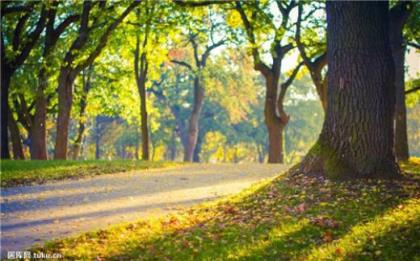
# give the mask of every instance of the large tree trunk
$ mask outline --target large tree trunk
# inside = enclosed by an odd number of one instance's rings
[[[70,115],[72,106],[73,98],[73,86],[75,78],[75,72],[68,68],[62,67],[59,78],[58,95],[58,108],[57,129],[55,145],[55,152],[54,159],[67,159],[68,139],[68,131],[70,119]]]
[[[1,151],[0,153],[1,159],[9,159],[10,157],[8,145],[9,145],[8,136],[8,118],[9,108],[8,99],[9,87],[12,74],[12,70],[8,68],[2,63],[1,76],[1,132]]]
[[[204,89],[201,85],[200,79],[198,75],[194,79],[194,98],[193,109],[190,118],[189,122],[188,137],[188,141],[184,156],[184,161],[189,162],[193,162],[193,156],[197,141],[199,129],[199,119],[204,102],[205,93]]]
[[[311,150],[301,165],[300,173],[324,175],[333,178],[386,177],[396,177],[400,173],[393,152],[393,130],[392,126],[393,108],[395,94],[393,90],[394,74],[394,68],[388,35],[388,2],[336,2],[327,2],[327,37],[328,59],[328,104],[325,121],[318,142]]]
[[[19,129],[17,123],[14,118],[12,113],[9,109],[8,116],[8,126],[10,133],[12,144],[13,158],[16,159],[25,159],[23,150],[22,141]]]
[[[40,69],[39,75],[38,79],[39,79],[38,87],[36,96],[35,111],[34,119],[33,124],[31,130],[31,159],[44,160],[48,160],[47,149],[46,124],[47,110],[47,100],[45,94],[45,90],[48,84],[48,77],[46,73],[45,69]]]

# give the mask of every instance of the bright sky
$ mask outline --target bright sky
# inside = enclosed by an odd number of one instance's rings
[[[416,77],[420,77],[420,53],[415,51],[413,48],[411,48],[406,56],[406,63],[408,67],[408,70],[406,76],[407,79],[406,80],[412,79]]]

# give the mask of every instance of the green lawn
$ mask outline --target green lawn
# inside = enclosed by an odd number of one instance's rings
[[[1,160],[1,187],[7,187],[19,185],[26,185],[34,183],[42,183],[51,180],[56,180],[70,178],[76,178],[121,172],[133,170],[164,167],[172,166],[181,163],[159,162],[152,162],[128,160],[114,160],[110,161],[102,160],[90,160],[84,161],[60,160],[38,161],[34,160],[28,161],[16,160]]]
[[[108,229],[84,234],[73,238],[47,243],[45,247],[37,250],[63,254],[66,260],[208,260],[242,259],[251,260],[420,260],[419,250],[420,245],[420,161],[402,164],[403,168],[415,175],[406,175],[404,180],[392,182],[368,180],[340,182],[335,182],[300,176],[294,177],[280,176],[274,180],[259,184],[235,196],[183,210],[179,213],[157,219],[141,220],[135,223],[114,226]]]

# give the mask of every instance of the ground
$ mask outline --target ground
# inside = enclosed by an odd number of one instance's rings
[[[61,253],[69,260],[209,260],[243,259],[250,260],[420,260],[418,252],[420,248],[420,166],[418,161],[401,165],[416,175],[405,174],[405,178],[397,181],[377,180],[366,180],[339,182],[313,177],[280,175],[274,180],[256,185],[237,195],[158,218],[147,219],[85,234],[72,238],[48,243],[45,247],[34,250],[52,253]]]
[[[242,164],[238,165],[230,164],[188,164],[156,169],[144,170],[98,176],[81,179],[73,179],[32,186],[20,186],[3,189],[1,202],[2,216],[2,237],[1,241],[2,251],[24,249],[29,247],[34,243],[38,243],[55,238],[106,227],[111,224],[136,220],[142,217],[161,215],[177,208],[190,205],[241,191],[256,181],[266,178],[271,178],[286,170],[285,165]]]
[[[133,222],[126,222],[65,239],[48,242],[45,246],[32,248],[32,252],[61,253],[66,260],[225,260],[234,259],[257,260],[419,260],[420,238],[420,159],[400,164],[405,172],[403,179],[394,181],[384,180],[333,181],[318,177],[308,177],[300,175],[290,177],[285,173],[258,183],[237,194],[206,202],[199,205],[168,212],[165,216],[143,218]],[[272,168],[277,165],[257,165],[260,169],[254,169],[249,165],[219,165],[218,171],[209,171],[214,165],[196,165],[172,168],[161,173],[161,177],[172,176],[176,184],[174,192],[184,189],[178,185],[188,181],[196,185],[190,186],[186,185],[186,198],[198,194],[192,193],[191,188],[223,186],[219,191],[228,193],[229,187],[245,178],[241,173],[247,173],[257,181],[264,172],[264,168]],[[153,193],[138,193],[145,198],[133,198],[136,205],[143,206]],[[184,180],[184,174],[174,174],[178,168],[185,168],[182,173],[188,173],[195,168],[197,172]],[[151,170],[147,176],[151,178],[159,175],[160,170]],[[110,179],[117,183],[112,174],[93,178]],[[232,172],[237,173],[220,180],[218,176]],[[130,202],[130,197],[123,196],[121,202]],[[164,200],[163,195],[158,193],[155,200]],[[151,189],[153,183],[147,183],[144,188]],[[267,172],[267,177],[273,177],[272,170]],[[58,220],[56,227],[60,228],[60,223],[67,220]],[[124,183],[133,182],[134,175]],[[95,192],[89,195],[99,195],[103,192]],[[102,183],[97,183],[95,187],[102,187]],[[81,225],[89,221],[79,220]],[[172,200],[172,196],[167,194],[167,199]],[[106,200],[113,207],[112,200]],[[197,176],[197,184],[192,180]],[[76,204],[84,204],[81,199]],[[211,192],[208,198],[214,198]],[[169,190],[165,188],[160,192]],[[121,209],[117,208],[117,214]]]

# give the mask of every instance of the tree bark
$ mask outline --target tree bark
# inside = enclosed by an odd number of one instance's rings
[[[148,117],[146,95],[146,84],[148,69],[148,62],[145,50],[147,43],[147,36],[148,29],[146,32],[142,47],[144,48],[140,52],[140,43],[139,36],[137,36],[136,49],[134,55],[134,65],[136,81],[140,98],[140,109],[141,123],[142,157],[143,160],[150,160],[150,153],[149,148],[150,144],[149,140]]]
[[[174,131],[173,130],[171,140],[169,146],[169,157],[170,161],[174,161],[176,158],[177,153],[176,140],[176,132]]]
[[[55,150],[54,159],[67,159],[68,134],[68,130],[73,99],[73,87],[74,81],[76,76],[74,71],[70,68],[66,67],[62,67],[60,73],[59,79],[58,94],[58,108],[57,129],[55,146]]]
[[[8,116],[8,122],[9,122],[8,126],[10,133],[12,144],[13,158],[16,159],[25,159],[23,149],[21,137],[19,129],[11,111],[9,109]]]
[[[199,119],[204,102],[205,92],[204,88],[201,84],[199,76],[195,76],[194,81],[194,96],[193,109],[190,118],[189,122],[188,137],[188,141],[186,149],[184,156],[184,161],[191,162],[193,161],[193,156],[195,148],[197,143],[199,128]]]
[[[407,133],[407,120],[406,115],[405,92],[405,74],[404,70],[406,45],[404,45],[403,30],[405,24],[413,8],[414,4],[409,2],[399,2],[389,11],[389,36],[395,68],[395,112],[394,116],[395,124],[395,134],[394,147],[395,155],[398,160],[406,161],[409,157],[409,153]]]
[[[298,173],[302,173],[314,175],[324,175],[331,178],[349,179],[365,177],[397,177],[400,172],[393,153],[393,128],[392,123],[395,94],[393,86],[394,78],[394,67],[388,34],[388,2],[327,2],[327,23],[328,73],[328,104],[325,121],[318,141],[308,154],[300,166]]]
[[[31,159],[42,160],[48,160],[47,149],[46,124],[47,110],[47,99],[45,95],[45,90],[48,84],[48,76],[44,68],[41,68],[38,77],[39,81],[37,91],[35,105],[35,113],[33,123],[31,130],[31,142],[32,140],[31,149]]]
[[[201,133],[201,131],[198,136],[196,145],[193,156],[193,162],[200,162],[200,155],[203,142],[203,139],[205,135],[205,133]]]
[[[142,159],[145,160],[149,160],[150,156],[149,147],[149,140],[148,119],[148,114],[146,104],[145,84],[142,84],[142,87],[139,87],[142,89],[141,100],[141,126],[142,146]]]
[[[401,46],[400,50],[394,49],[393,54],[395,66],[395,92],[396,96],[395,103],[395,142],[394,140],[395,155],[398,160],[404,161],[408,160],[409,156],[408,140],[407,133],[407,122],[406,109],[405,98],[404,89],[405,91],[404,76],[405,72],[404,71],[405,47]]]
[[[277,91],[278,89],[278,85],[279,77],[276,77],[272,74],[270,74],[265,77],[266,79],[266,91],[264,113],[265,119],[265,123],[267,128],[268,134],[268,163],[283,163],[284,159],[283,154],[283,131],[288,122],[288,117],[283,110],[282,103],[283,102],[279,103]]]
[[[10,157],[9,150],[8,145],[9,147],[8,132],[8,122],[9,106],[8,102],[9,92],[9,87],[12,74],[12,70],[7,67],[2,62],[1,79],[1,154],[1,159],[9,159]]]

